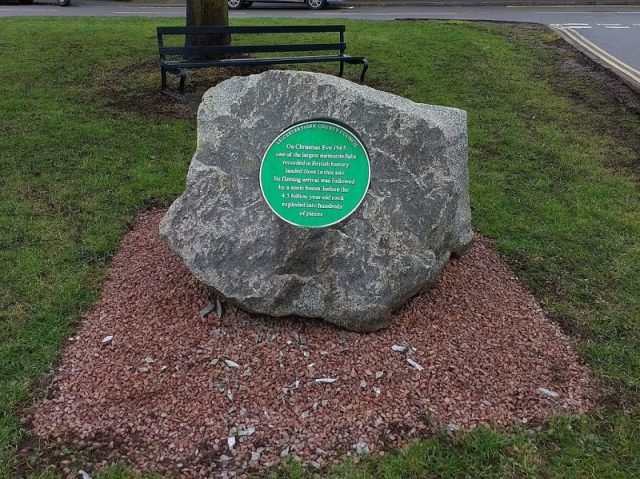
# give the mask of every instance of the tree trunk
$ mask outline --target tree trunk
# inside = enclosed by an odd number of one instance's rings
[[[187,0],[186,5],[186,26],[228,26],[228,9],[227,0]],[[206,36],[196,35],[188,35],[185,40],[187,46],[211,46],[228,45],[231,41],[230,35],[210,35]],[[207,55],[198,57],[202,58],[204,57],[208,58],[221,57],[218,55]]]

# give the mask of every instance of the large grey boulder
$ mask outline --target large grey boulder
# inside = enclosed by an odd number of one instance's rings
[[[412,296],[433,284],[452,253],[459,253],[472,241],[468,188],[466,114],[461,110],[418,103],[329,75],[294,71],[270,71],[259,75],[232,78],[207,91],[198,110],[198,145],[189,170],[185,192],[172,205],[160,225],[161,233],[195,276],[241,308],[251,312],[277,316],[293,315],[320,318],[353,331],[374,331],[385,326],[393,312]],[[265,203],[258,183],[261,158],[278,133],[295,122],[321,117],[335,118],[349,125],[357,132],[370,154],[371,180],[368,193],[359,208],[343,222],[321,229],[299,228],[279,219]]]

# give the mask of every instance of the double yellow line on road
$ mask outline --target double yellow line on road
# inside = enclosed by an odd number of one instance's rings
[[[570,27],[552,27],[558,34],[575,47],[592,58],[618,74],[631,84],[635,89],[640,89],[640,71],[628,65],[614,56],[605,51]]]

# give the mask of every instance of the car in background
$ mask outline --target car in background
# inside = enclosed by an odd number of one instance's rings
[[[227,0],[228,6],[231,9],[240,9],[250,7],[254,3],[279,3],[306,4],[308,8],[316,10],[323,8],[329,4],[344,3],[345,0]]]
[[[65,7],[69,5],[71,0],[54,0],[54,1],[58,6]],[[21,5],[29,5],[33,4],[34,0],[18,0]]]

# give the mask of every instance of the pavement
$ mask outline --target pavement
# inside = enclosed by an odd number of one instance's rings
[[[357,5],[349,4],[320,11],[309,11],[302,5],[287,4],[283,5],[255,4],[250,8],[229,13],[231,18],[305,18],[386,20],[409,19],[440,19],[479,20],[535,23],[547,25],[554,29],[566,40],[604,66],[618,74],[633,86],[640,89],[640,5],[522,5],[523,1],[513,0],[514,5],[448,5],[430,6],[422,4],[412,5],[395,0],[386,0],[385,6]],[[158,5],[106,0],[73,0],[69,7],[61,8],[45,0],[36,0],[36,4],[27,6],[13,4],[0,0],[0,17],[15,16],[106,16],[185,17],[185,5]],[[447,0],[423,0],[427,3],[442,2]]]

